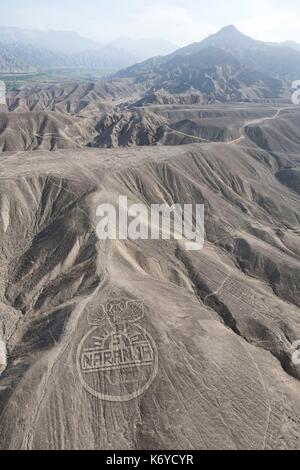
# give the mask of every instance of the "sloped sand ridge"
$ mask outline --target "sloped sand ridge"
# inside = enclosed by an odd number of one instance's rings
[[[8,364],[0,378],[0,448],[49,449],[76,449],[219,448],[226,449],[299,448],[299,367],[292,363],[292,342],[300,338],[300,300],[299,225],[300,201],[297,193],[281,183],[261,151],[251,144],[249,151],[240,145],[218,143],[188,146],[114,150],[89,150],[4,154],[0,160],[0,235],[1,251],[0,315],[2,337],[6,344]],[[157,374],[142,393],[130,401],[110,402],[93,395],[84,388],[80,379],[76,360],[80,344],[91,328],[89,312],[100,312],[103,305],[114,299],[143,300],[144,314],[138,324],[154,341],[158,358]],[[96,208],[100,202],[117,202],[119,194],[127,196],[131,202],[156,203],[204,203],[206,211],[206,243],[202,252],[186,252],[181,243],[173,241],[122,241],[100,242],[95,235]],[[297,162],[291,158],[290,165],[297,168]],[[120,396],[127,385],[120,384]]]
[[[1,128],[0,151],[5,152],[9,151],[30,150],[43,149],[52,151],[57,149],[70,148],[80,148],[85,146],[96,132],[93,127],[89,122],[82,123],[80,119],[52,112],[40,112],[36,113],[6,113],[0,114]]]
[[[180,145],[192,143],[226,142],[230,143],[238,141],[247,137],[264,146],[261,125],[264,123],[273,129],[271,138],[276,139],[278,132],[281,137],[280,142],[284,142],[289,135],[285,136],[286,120],[294,119],[291,137],[296,137],[296,125],[300,109],[284,103],[245,103],[205,105],[195,104],[180,104],[145,105],[137,99],[146,91],[142,85],[137,86],[128,80],[91,83],[42,87],[33,86],[17,92],[9,92],[7,99],[7,108],[0,113],[0,148],[2,152],[8,151],[51,150],[90,147],[103,148],[166,145]]]
[[[56,84],[45,86],[29,86],[16,91],[9,92],[7,96],[7,103],[9,112],[28,112],[55,111],[60,113],[73,114],[90,115],[100,110],[103,103],[116,105],[119,100],[125,100],[134,95],[137,90],[135,86],[129,81],[125,80],[116,80],[108,81],[100,80],[93,82],[80,84],[72,81],[72,77],[70,77],[70,84]]]

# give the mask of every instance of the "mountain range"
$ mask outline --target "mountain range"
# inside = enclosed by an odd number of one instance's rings
[[[178,49],[169,42],[159,39],[134,40],[123,38],[104,45],[98,44],[73,32],[24,30],[17,28],[0,27],[0,72],[5,73],[30,72],[59,69],[105,70],[116,74],[115,79],[128,78],[147,90],[135,105],[140,106],[147,104],[186,104],[237,101],[255,101],[287,98],[291,93],[291,82],[300,78],[300,45],[289,41],[280,44],[257,41],[238,31],[234,26],[230,25],[200,42]]]
[[[293,48],[295,50],[300,51],[300,44],[296,43],[298,42],[292,41],[286,41],[281,44],[284,46],[285,46]]]
[[[108,69],[117,70],[158,54],[164,55],[173,51],[177,48],[167,41],[157,38],[153,38],[137,40],[123,38],[107,44],[100,44],[71,31],[48,31],[29,30],[1,26],[0,31],[0,73],[11,73],[28,72],[49,69],[60,68]]]
[[[149,93],[142,104],[148,102],[152,103],[167,102],[169,98],[166,93],[181,95],[179,101],[202,102],[225,101],[242,101],[281,98],[291,87],[291,81],[300,78],[300,45],[297,52],[295,45],[267,43],[255,40],[243,34],[231,25],[210,36],[201,42],[192,44],[163,57],[155,57],[116,73],[118,77],[129,77],[140,83],[149,83]]]

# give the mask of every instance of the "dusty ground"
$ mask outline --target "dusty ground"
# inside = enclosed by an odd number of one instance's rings
[[[292,361],[294,341],[300,339],[300,255],[299,232],[300,226],[298,109],[279,109],[275,106],[240,111],[225,142],[197,142],[189,145],[112,149],[90,149],[3,153],[0,159],[0,332],[7,351],[7,363],[0,378],[0,448],[5,449],[272,449],[300,449],[300,367]],[[102,202],[117,202],[119,194],[128,196],[130,202],[157,203],[203,203],[205,207],[206,242],[203,251],[189,252],[178,241],[99,241],[95,234],[97,205]],[[143,314],[128,327],[132,334],[144,331],[154,354],[147,369],[138,368],[133,381],[101,382],[101,372],[89,374],[90,391],[84,386],[78,360],[93,328],[100,334],[115,329],[116,318],[109,317],[108,301],[143,301]],[[93,391],[120,398],[137,388],[143,392],[129,401],[110,401],[94,395]],[[172,127],[171,113],[180,111],[165,109],[155,113]],[[187,128],[181,124],[176,131],[186,133]],[[228,110],[229,116],[219,115],[224,124],[232,112]],[[196,122],[211,118],[198,116]],[[179,122],[187,118],[183,111]]]
[[[83,83],[35,84],[8,91],[0,115],[0,449],[300,449],[300,356],[296,349],[300,339],[300,107],[291,105],[289,77],[298,76],[300,61],[296,51],[258,43],[241,35],[234,27],[227,27],[207,41],[217,40],[221,48],[205,51],[197,44],[176,52],[174,57],[154,59],[120,73],[129,77]],[[130,204],[203,204],[205,208],[205,242],[202,251],[187,251],[183,240],[99,240],[96,234],[99,204],[117,204],[120,195],[127,197]],[[222,49],[237,51],[238,60]]]
[[[9,92],[7,96],[7,107],[2,106],[0,110],[0,151],[5,152],[11,151],[52,150],[75,148],[79,149],[87,147],[106,148],[166,145],[180,145],[203,142],[231,142],[242,139],[245,127],[251,125],[252,129],[255,123],[260,127],[262,123],[275,125],[275,121],[285,129],[286,125],[285,120],[294,126],[292,139],[296,139],[298,112],[288,102],[261,104],[240,103],[208,105],[192,104],[179,104],[144,105],[141,99],[148,88],[128,80],[114,80],[106,82],[98,80],[94,83],[27,87],[17,92]]]

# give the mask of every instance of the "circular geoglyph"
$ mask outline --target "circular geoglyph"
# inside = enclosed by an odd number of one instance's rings
[[[99,311],[89,312],[89,322],[94,325],[81,340],[77,350],[76,360],[78,375],[83,388],[94,397],[103,400],[113,402],[125,402],[141,396],[150,386],[156,377],[158,369],[158,358],[157,349],[153,339],[147,331],[135,322],[142,316],[143,310],[142,303],[121,300],[107,303],[105,307],[101,306]]]

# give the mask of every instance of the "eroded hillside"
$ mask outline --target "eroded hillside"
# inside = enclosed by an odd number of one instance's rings
[[[299,250],[300,198],[285,172],[299,170],[296,139],[292,131],[293,116],[287,119],[291,129],[278,150],[272,139],[273,120],[261,121],[260,133],[251,123],[232,143],[198,143],[188,146],[102,150],[94,149],[48,152],[4,153],[0,160],[1,330],[7,350],[8,363],[0,379],[0,448],[45,449],[142,449],[157,448],[242,449],[299,448],[299,367],[292,361],[293,343],[300,336],[300,271]],[[157,353],[157,373],[144,393],[128,402],[105,401],[88,392],[82,385],[77,366],[78,348],[91,327],[90,322],[106,303],[116,299],[142,300],[145,314],[140,324],[153,339]],[[95,233],[97,205],[104,202],[117,203],[120,194],[128,196],[130,202],[155,203],[204,203],[206,239],[203,251],[188,252],[180,241],[99,241]],[[118,383],[113,390],[121,395],[130,384]],[[286,117],[284,112],[275,126],[279,129]],[[275,113],[269,110],[265,113],[271,118]],[[246,122],[254,120],[247,112]]]

